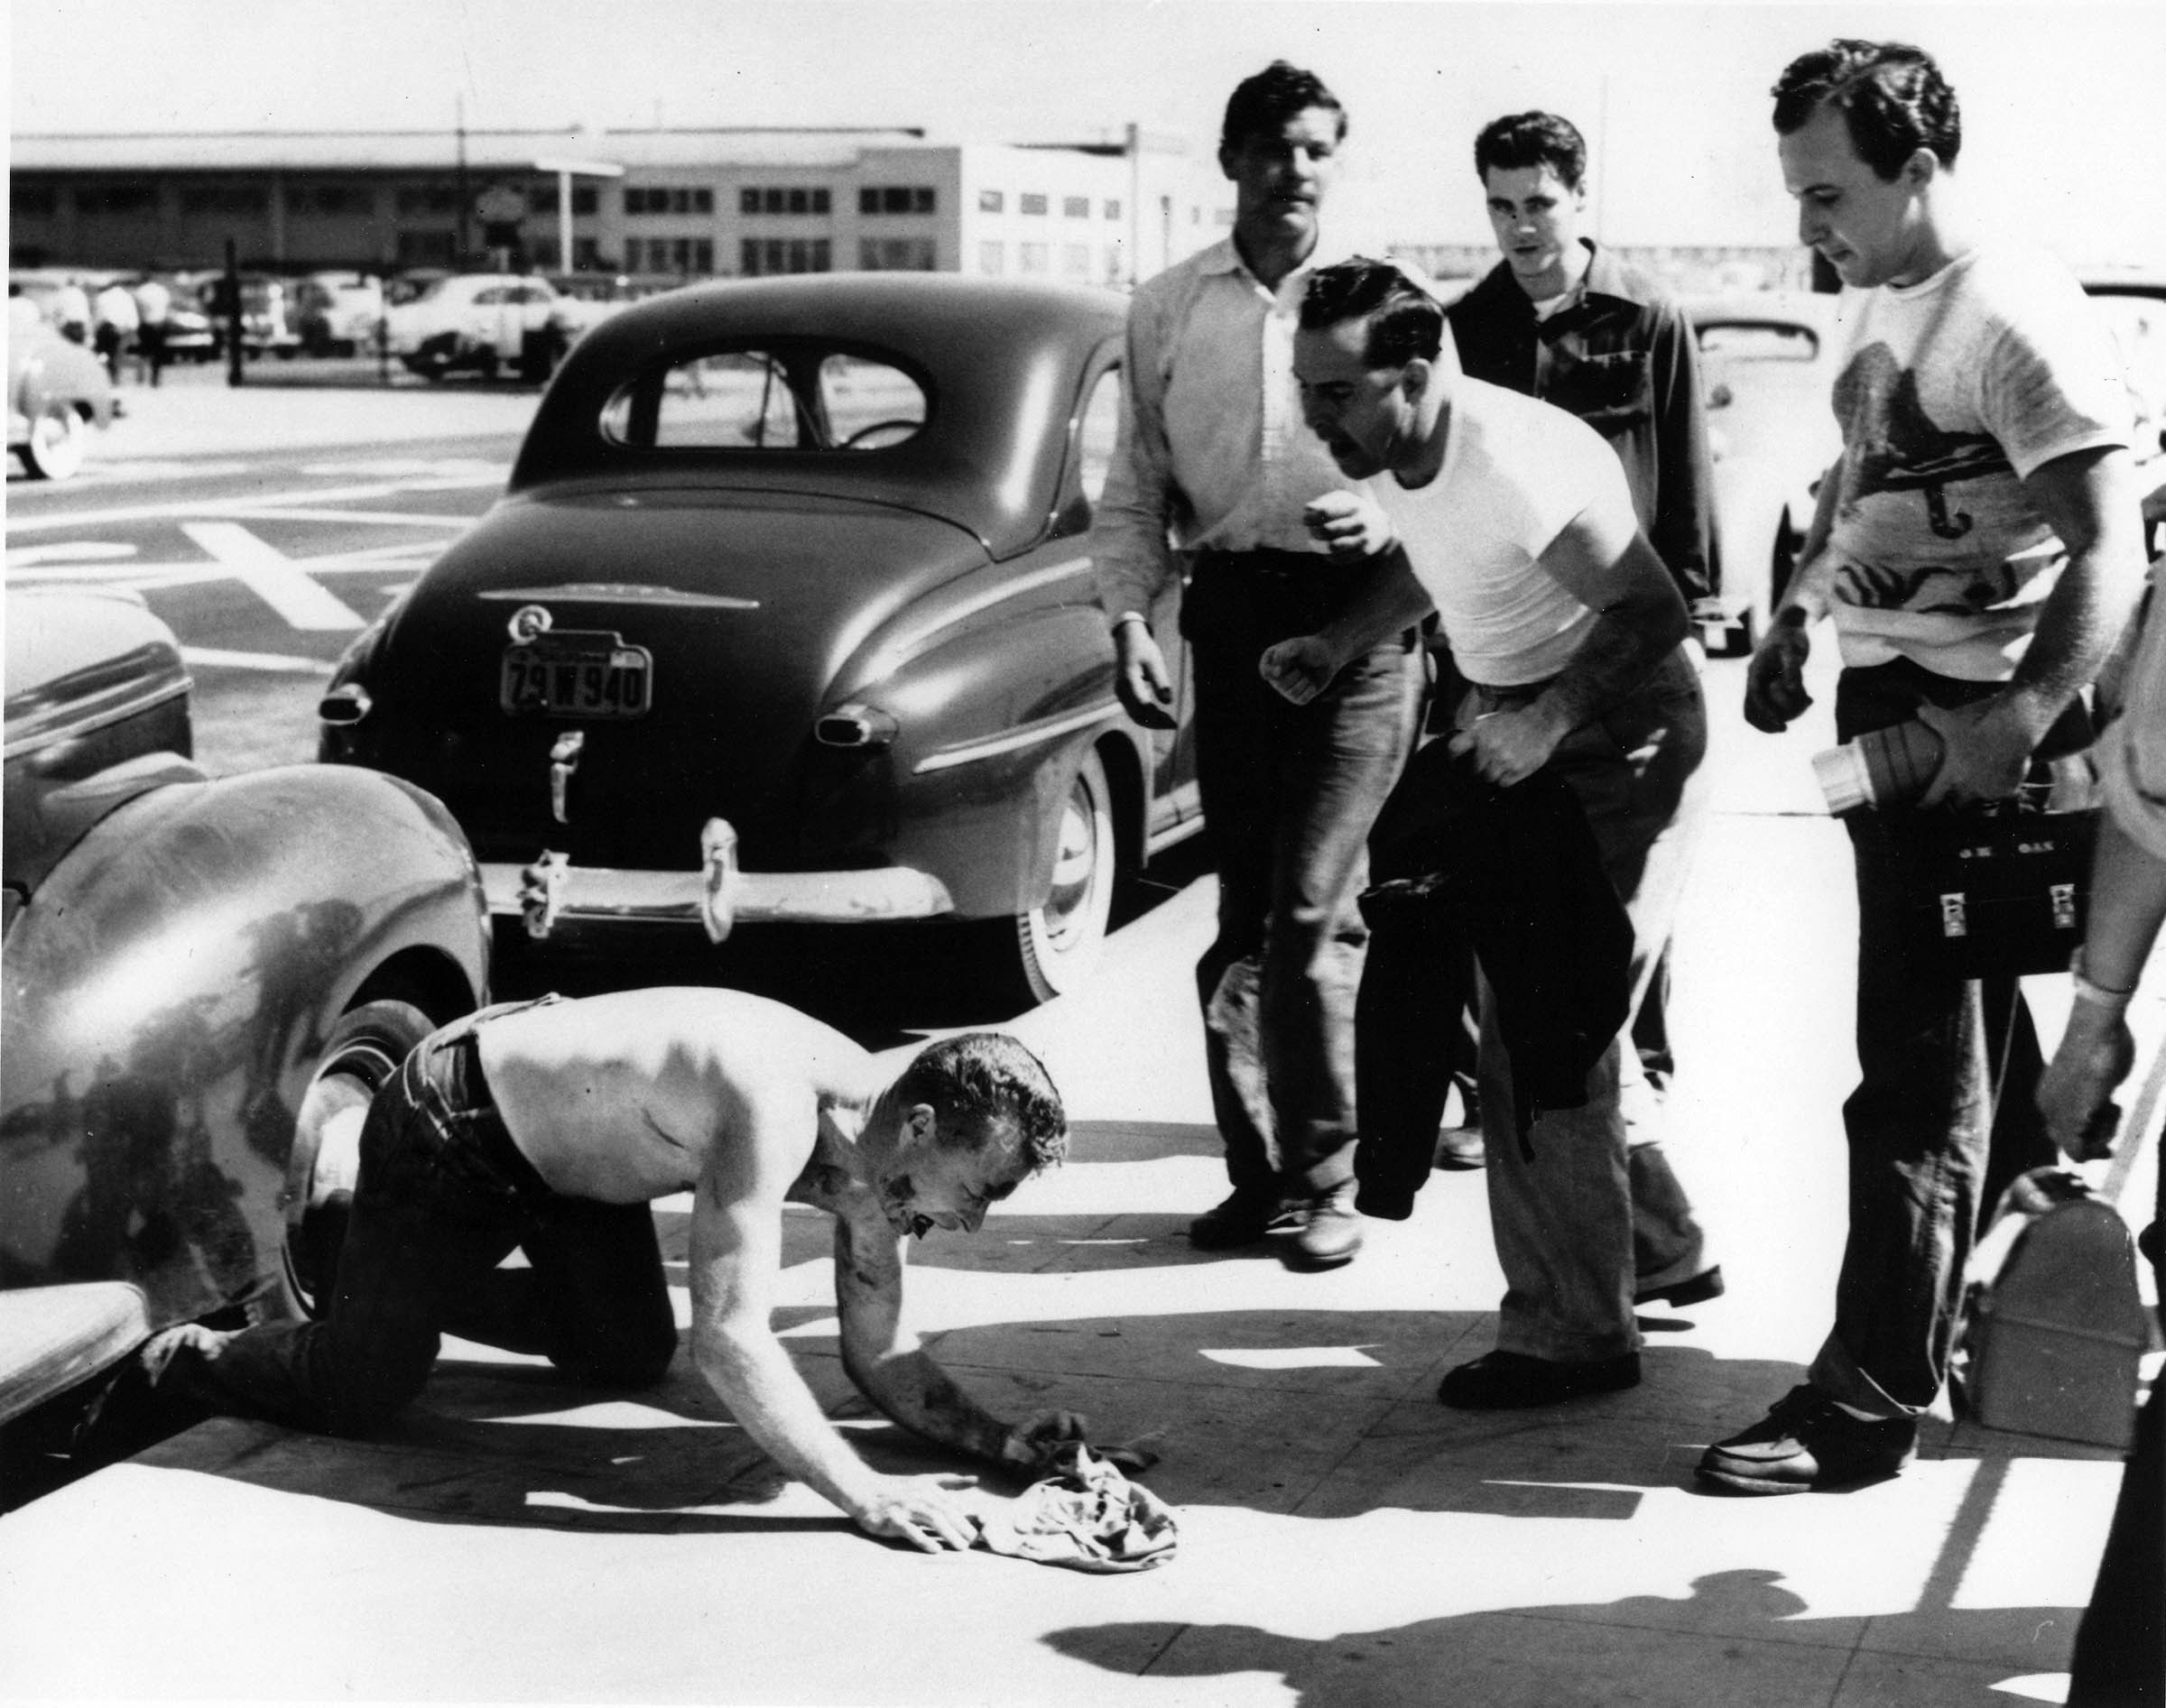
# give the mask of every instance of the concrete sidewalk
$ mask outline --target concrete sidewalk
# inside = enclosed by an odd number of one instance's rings
[[[1532,1413],[1464,1414],[1434,1401],[1443,1370],[1489,1347],[1499,1289],[1480,1175],[1433,1175],[1411,1222],[1376,1225],[1358,1262],[1328,1275],[1291,1273],[1268,1254],[1199,1255],[1183,1229],[1224,1191],[1188,971],[1211,930],[1212,882],[1199,882],[1117,938],[1104,978],[1014,1027],[1045,1057],[1077,1122],[1072,1160],[996,1209],[977,1238],[937,1234],[912,1252],[910,1307],[948,1367],[1004,1415],[1060,1403],[1087,1412],[1100,1440],[1144,1436],[1164,1456],[1149,1482],[1179,1511],[1179,1557],[1135,1577],[1089,1577],[977,1553],[930,1558],[871,1543],[749,1446],[681,1356],[662,1389],[626,1400],[570,1389],[538,1362],[454,1343],[425,1399],[385,1441],[347,1444],[222,1419],[0,1519],[0,1690],[27,1697],[800,1703],[1492,1705],[1624,1704],[1852,1708],[2056,1700],[2120,1473],[2111,1453],[1933,1424],[1920,1463],[1898,1480],[1849,1494],[1756,1500],[1700,1495],[1689,1475],[1704,1443],[1750,1422],[1796,1380],[1825,1328],[1844,1215],[1837,1104],[1848,1083],[1847,848],[1829,820],[1792,815],[1810,725],[1732,784],[1699,868],[1680,946],[1675,1149],[1720,1244],[1730,1294],[1689,1312],[1650,1314],[1643,1387]],[[828,1222],[791,1210],[778,1327],[846,1431],[884,1468],[959,1469],[871,1416],[838,1368]],[[687,1205],[656,1212],[681,1289]],[[2155,993],[2138,1004],[2150,1062],[2166,1012]],[[2136,1211],[2152,1192],[2149,1159],[2123,1188]],[[2156,1128],[2158,1072],[2130,1106]]]

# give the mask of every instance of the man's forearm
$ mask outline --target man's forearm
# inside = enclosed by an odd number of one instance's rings
[[[2115,540],[2106,542],[2070,558],[2043,609],[2026,651],[2004,692],[2008,700],[2020,707],[2035,740],[2041,738],[2079,691],[2095,679],[2131,610],[2143,567],[2135,552],[2124,551],[2125,561],[2114,561]]]
[[[2131,991],[2137,985],[2166,917],[2166,863],[2123,830],[2109,813],[2101,814],[2083,951],[2085,976],[2094,983],[2111,991]]]
[[[844,1353],[845,1368],[865,1398],[893,1421],[930,1440],[993,1462],[1002,1461],[1010,1426],[977,1405],[922,1349],[870,1356],[853,1354],[846,1343]]]
[[[1419,625],[1435,608],[1430,595],[1414,576],[1403,549],[1395,546],[1347,571],[1354,579],[1354,587],[1344,607],[1319,633],[1342,665],[1365,654],[1394,635]]]
[[[842,1510],[854,1516],[866,1504],[873,1473],[837,1431],[771,1332],[763,1329],[710,1330],[695,1335],[695,1360],[703,1375],[739,1424],[785,1471],[807,1483]]]
[[[1552,715],[1560,729],[1569,731],[1611,707],[1642,684],[1689,632],[1679,605],[1647,610],[1636,605],[1600,614],[1573,659],[1535,701]]]

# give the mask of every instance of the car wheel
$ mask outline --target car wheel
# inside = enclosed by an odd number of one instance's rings
[[[358,1168],[361,1131],[370,1101],[397,1071],[409,1051],[435,1028],[428,1013],[404,1000],[377,1000],[358,1005],[341,1016],[331,1033],[301,1099],[287,1173],[285,1230],[279,1289],[263,1301],[262,1316],[292,1320],[319,1316],[327,1309]]]
[[[483,346],[478,352],[475,359],[475,365],[480,378],[486,383],[497,378],[500,365],[497,354],[493,346]]]
[[[1041,1002],[1078,988],[1096,966],[1105,944],[1117,874],[1117,857],[1109,789],[1102,763],[1095,752],[1084,754],[1060,812],[1048,896],[1043,904],[1014,916],[1007,948],[1011,985],[1032,1002]]]
[[[20,448],[26,471],[34,477],[53,480],[69,479],[82,467],[88,449],[88,429],[82,415],[70,404],[57,402],[47,405],[32,423],[28,439]]]

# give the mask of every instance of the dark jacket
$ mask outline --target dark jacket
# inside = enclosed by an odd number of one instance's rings
[[[1649,277],[1591,243],[1592,259],[1577,299],[1541,322],[1506,263],[1501,263],[1451,307],[1448,314],[1462,367],[1472,376],[1542,399],[1586,420],[1611,443],[1624,466],[1641,528],[1677,581],[1689,606],[1717,586],[1709,454],[1695,335],[1684,311]]]
[[[1415,755],[1402,788],[1417,789],[1421,811],[1401,816],[1390,846],[1372,845],[1374,885],[1360,900],[1372,934],[1363,995],[1365,1029],[1393,1006],[1409,1027],[1396,1048],[1441,1048],[1443,1023],[1457,1020],[1457,1005],[1439,1011],[1424,977],[1411,977],[1401,992],[1391,989],[1398,946],[1418,941],[1429,964],[1446,937],[1469,942],[1496,998],[1498,1023],[1512,1063],[1514,1113],[1522,1149],[1540,1112],[1586,1104],[1587,1076],[1624,1023],[1629,1004],[1634,934],[1576,794],[1561,777],[1546,769],[1509,789],[1485,783],[1439,740]],[[1368,1105],[1365,1080],[1355,1163],[1362,1213],[1402,1219],[1431,1165],[1436,1123],[1396,1122]]]

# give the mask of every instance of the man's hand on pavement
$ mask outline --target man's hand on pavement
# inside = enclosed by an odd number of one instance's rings
[[[1296,705],[1306,705],[1328,687],[1341,663],[1334,651],[1319,634],[1294,637],[1273,644],[1262,654],[1258,666],[1264,679],[1286,699]]]
[[[1505,788],[1525,780],[1546,764],[1568,730],[1559,727],[1555,716],[1538,702],[1523,707],[1481,715],[1470,728],[1458,732],[1449,739],[1449,752],[1471,756],[1474,768],[1484,779]]]
[[[1178,726],[1172,712],[1174,689],[1162,652],[1144,623],[1131,619],[1115,624],[1113,633],[1116,655],[1115,693],[1125,710],[1140,726],[1171,731]]]
[[[1753,727],[1773,734],[1781,732],[1813,703],[1803,684],[1803,669],[1810,654],[1810,641],[1803,624],[1779,620],[1773,623],[1748,663],[1744,714]]]
[[[2067,1029],[2037,1088],[2037,1103],[2052,1140],[2071,1160],[2083,1162],[2112,1155],[2122,1112],[2110,1097],[2134,1065],[2134,1041],[2124,1017],[2079,1000],[2072,1004]]]
[[[1038,1414],[1009,1429],[999,1452],[1002,1463],[1032,1471],[1041,1471],[1052,1466],[1064,1445],[1086,1440],[1087,1422],[1080,1415],[1067,1410],[1051,1410]]]
[[[2037,739],[2013,710],[2004,696],[1996,696],[1958,707],[1921,706],[1918,719],[1941,737],[1945,752],[1939,767],[1919,805],[1926,807],[2005,799],[2014,795],[2022,785]]]
[[[1395,532],[1379,504],[1365,494],[1342,490],[1326,494],[1304,505],[1303,521],[1311,537],[1323,545],[1330,557],[1342,559],[1374,556],[1386,549],[1395,540]]]
[[[873,1536],[906,1541],[924,1551],[934,1554],[947,1548],[968,1549],[977,1538],[977,1527],[966,1504],[956,1497],[958,1491],[976,1488],[977,1480],[968,1476],[943,1475],[877,1477],[868,1496],[850,1515],[859,1528]]]

